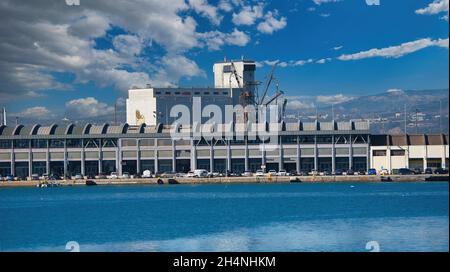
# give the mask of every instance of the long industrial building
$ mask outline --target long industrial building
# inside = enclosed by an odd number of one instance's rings
[[[267,123],[262,120],[234,119],[230,122],[204,124],[192,122],[188,124],[176,124],[169,113],[174,105],[184,105],[191,113],[211,105],[223,110],[228,105],[234,106],[241,104],[240,97],[245,92],[255,96],[255,62],[247,60],[225,61],[214,64],[214,87],[210,88],[131,88],[127,101],[127,123],[119,125],[99,124],[77,125],[73,124],[42,126],[38,124],[27,126],[0,126],[0,176],[12,175],[23,178],[34,175],[57,174],[61,176],[109,174],[113,172],[139,174],[146,170],[154,172],[185,172],[196,169],[204,169],[215,172],[229,172],[239,173],[261,169],[306,172],[316,170],[320,172],[334,172],[338,169],[343,170],[365,171],[369,168],[393,170],[399,168],[447,168],[449,155],[448,135],[370,135],[369,123],[364,121],[328,122],[308,122],[286,123],[282,121]],[[277,139],[275,146],[265,149],[266,139],[252,135],[250,125],[256,125],[265,133]],[[213,138],[196,135],[198,131],[216,132]],[[199,108],[193,105],[194,97],[202,97],[202,103]],[[180,139],[172,137],[173,131],[185,136]],[[269,82],[259,103],[263,103]]]
[[[366,169],[369,165],[369,130],[366,122],[314,123],[281,123],[271,132],[279,135],[279,143],[276,149],[270,150],[261,149],[261,140],[249,140],[247,135],[243,140],[231,140],[223,138],[208,140],[204,138],[185,140],[172,140],[170,133],[171,127],[162,125],[152,126],[130,126],[125,124],[116,127],[109,124],[77,126],[72,124],[65,126],[30,126],[0,127],[0,175],[12,174],[23,177],[35,174],[54,173],[69,176],[79,173],[85,175],[94,175],[101,173],[119,172],[140,173],[145,170],[156,172],[172,171],[183,172],[193,169],[204,169],[222,172],[228,171],[241,173],[246,170],[255,171],[265,165],[267,170],[276,170],[283,169],[309,172],[314,169],[321,171],[338,169]],[[184,129],[186,134],[191,134],[190,129]],[[232,126],[234,130],[240,126]]]

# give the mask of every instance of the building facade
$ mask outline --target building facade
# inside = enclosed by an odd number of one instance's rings
[[[379,170],[386,169],[390,172],[394,169],[406,168],[417,169],[422,171],[427,168],[443,168],[448,169],[449,163],[449,135],[441,134],[421,134],[417,135],[371,135],[371,156],[370,154],[371,167]]]
[[[154,87],[140,88],[133,88],[128,91],[128,97],[126,101],[127,114],[126,118],[128,124],[133,125],[139,125],[143,123],[156,126],[158,123],[171,124],[176,120],[176,116],[171,115],[171,111],[177,104],[187,108],[191,116],[191,121],[194,113],[194,109],[202,111],[206,106],[211,105],[218,106],[224,113],[226,105],[234,106],[240,104],[240,95],[244,88],[250,91],[254,97],[255,81],[255,75],[256,65],[254,61],[248,60],[226,61],[215,63],[213,67],[214,77],[214,87],[200,88],[159,88]],[[201,105],[194,105],[194,98],[201,98]]]
[[[213,130],[229,131],[228,137],[217,136],[211,139],[203,137],[195,137],[191,127],[177,127],[160,124],[155,126],[142,124],[138,126],[132,126],[125,124],[115,126],[106,124],[100,125],[87,124],[82,126],[72,124],[61,126],[56,125],[46,126],[35,125],[31,126],[0,127],[0,175],[4,176],[10,174],[20,177],[29,177],[33,174],[58,174],[62,176],[72,176],[76,174],[95,175],[102,173],[108,174],[112,172],[136,174],[148,170],[155,172],[164,172],[168,171],[185,172],[196,169],[205,169],[210,171],[242,173],[247,170],[255,172],[263,167],[266,171],[285,169],[286,171],[309,172],[313,170],[332,172],[337,169],[366,170],[370,165],[370,140],[368,122],[331,122],[289,123],[282,122],[274,125],[265,124],[265,130],[279,141],[273,149],[265,149],[265,142],[258,138],[249,137],[246,127],[232,124],[217,126]],[[171,132],[175,129],[188,136],[178,140],[171,137]],[[239,134],[244,137],[235,137]]]

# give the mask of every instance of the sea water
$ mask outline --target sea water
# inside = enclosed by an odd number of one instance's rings
[[[391,183],[262,184],[170,185],[83,186],[47,188],[0,188],[0,251],[67,251],[66,246],[75,244],[80,251],[367,251],[371,248],[382,251],[449,251],[449,193],[448,182]]]

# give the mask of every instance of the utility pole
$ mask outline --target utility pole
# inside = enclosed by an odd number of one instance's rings
[[[442,100],[439,100],[439,133],[442,134]]]
[[[416,134],[418,134],[418,109],[416,109],[415,112],[416,113],[415,122]]]
[[[404,132],[406,136],[407,133],[407,115],[406,108],[406,104],[404,104]]]
[[[115,100],[114,109],[114,125],[118,124],[117,123],[117,99]]]

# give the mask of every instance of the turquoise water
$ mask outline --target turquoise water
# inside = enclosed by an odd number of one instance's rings
[[[366,251],[366,242],[377,241],[381,251],[449,251],[449,190],[447,182],[438,183],[417,183],[265,184],[203,185],[123,186],[64,187],[54,188],[0,188],[0,251],[65,251],[66,242],[75,241],[80,245],[80,251]]]

